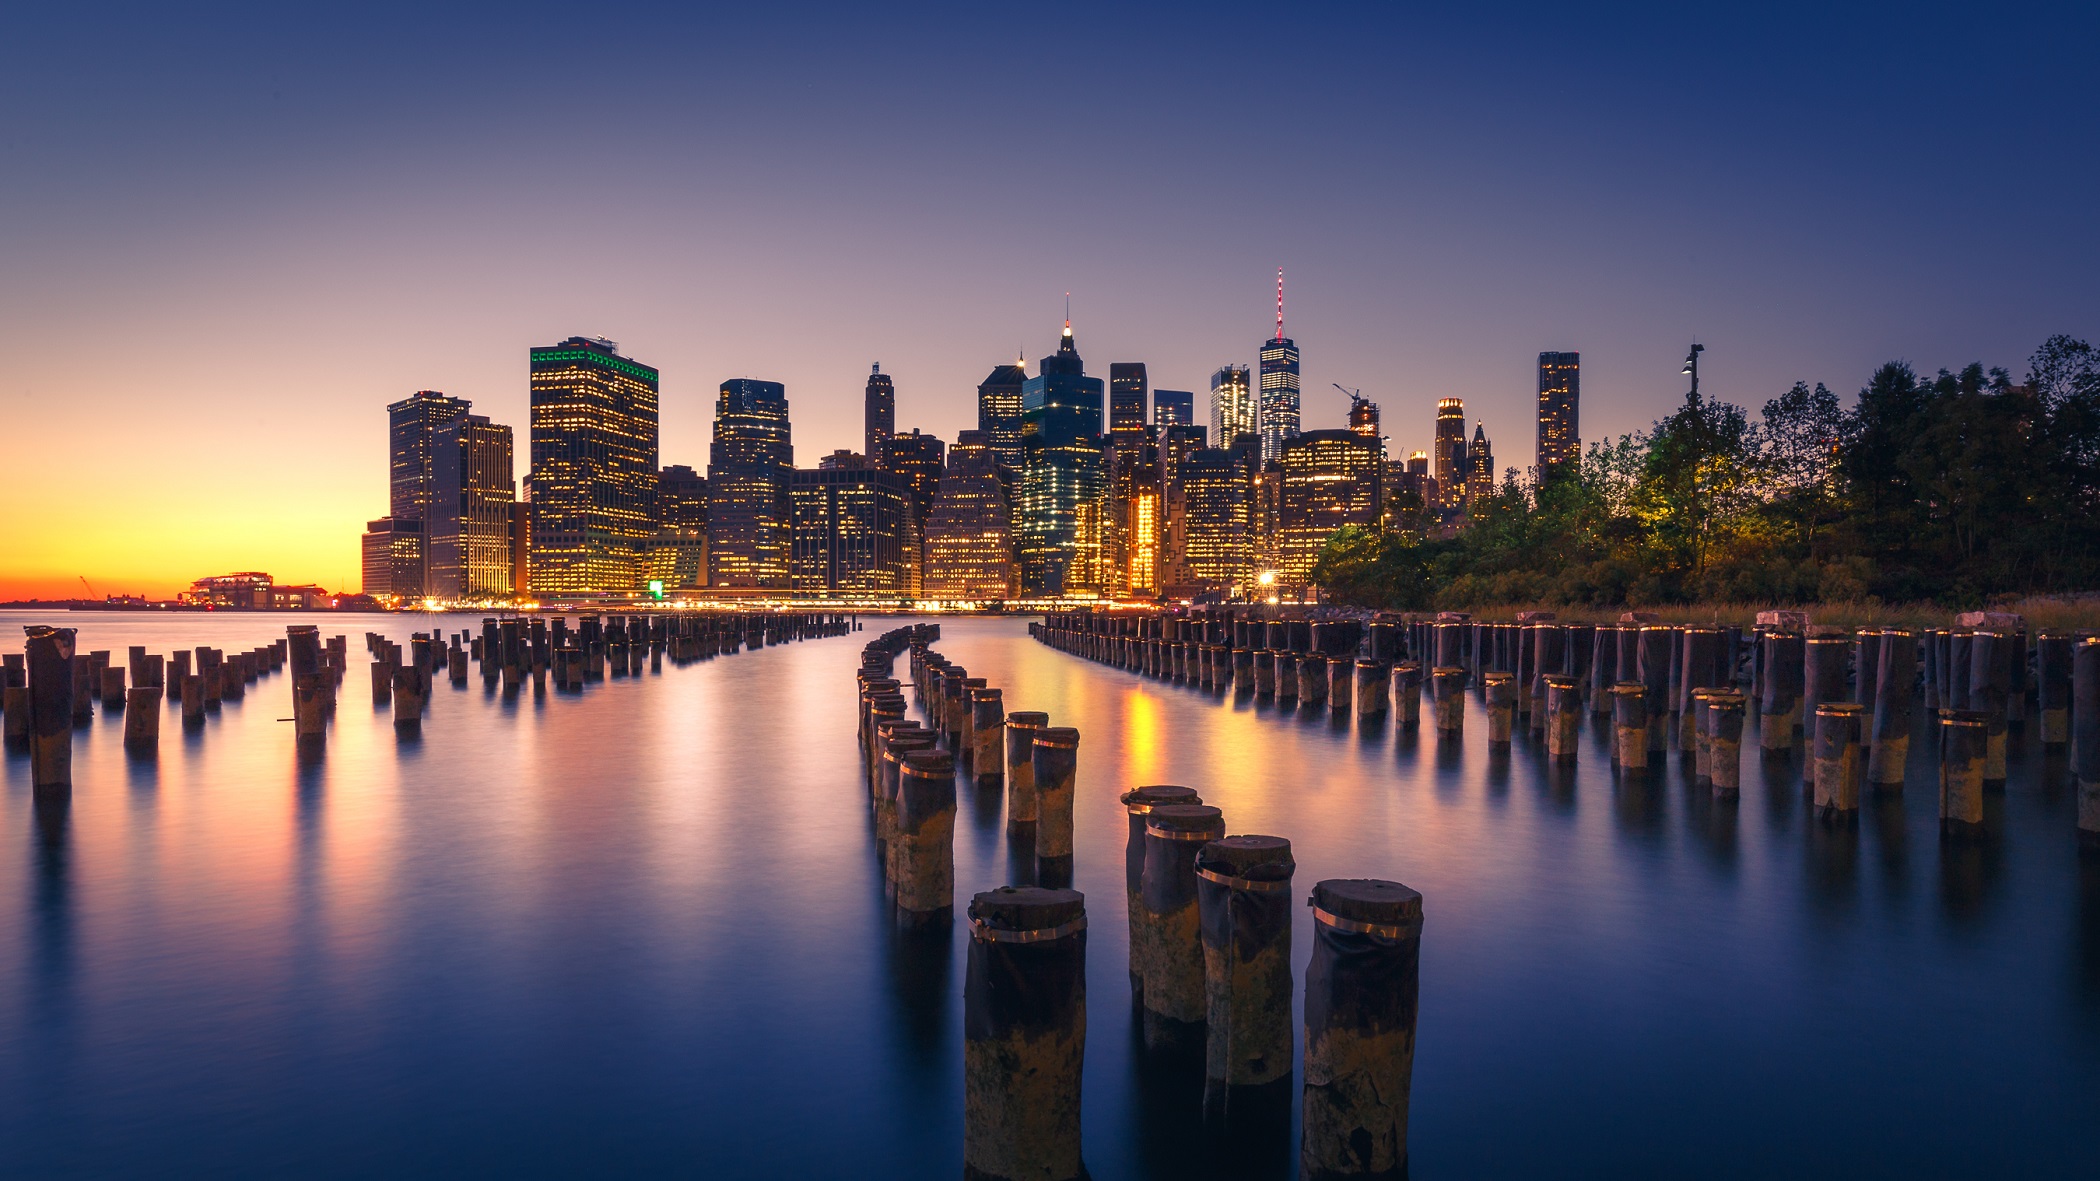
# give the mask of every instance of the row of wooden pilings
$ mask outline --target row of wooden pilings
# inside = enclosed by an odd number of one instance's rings
[[[1034,839],[1036,885],[999,887],[972,895],[965,989],[965,1175],[970,1178],[1057,1181],[1086,1176],[1080,1149],[1081,1082],[1086,1028],[1084,894],[1072,888],[1079,733],[1036,711],[1007,711],[1003,692],[932,650],[938,624],[892,630],[866,645],[858,675],[858,726],[887,883],[901,922],[920,927],[953,920],[956,777],[1003,787],[1009,836]],[[1293,1060],[1291,938],[1293,856],[1287,838],[1228,834],[1223,814],[1188,786],[1148,785],[1120,793],[1127,818],[1124,887],[1129,926],[1129,975],[1149,1048],[1203,1047],[1206,1118],[1224,1126],[1240,1120],[1287,1127]],[[1311,889],[1315,942],[1306,975],[1302,1177],[1325,1178],[1403,1177],[1418,997],[1422,895],[1395,881],[1331,878]],[[926,721],[911,720],[894,659],[908,652],[911,687]]]
[[[286,637],[261,647],[233,653],[202,646],[162,656],[133,645],[124,666],[112,665],[110,650],[77,651],[77,628],[28,626],[24,653],[0,656],[0,717],[8,743],[28,746],[36,790],[70,788],[73,730],[91,719],[98,701],[105,714],[123,712],[126,748],[142,753],[157,748],[161,701],[179,709],[184,729],[198,730],[223,701],[240,700],[257,680],[290,665],[295,733],[301,746],[322,744],[347,667],[347,637],[322,638],[316,625],[290,625]],[[852,616],[833,613],[656,613],[646,616],[583,617],[573,634],[566,618],[483,619],[478,637],[462,631],[449,638],[417,632],[407,648],[377,633],[366,632],[374,705],[391,707],[397,731],[417,733],[427,712],[433,681],[441,667],[455,687],[466,684],[469,658],[480,664],[484,681],[516,689],[526,676],[542,687],[550,667],[560,688],[579,689],[589,680],[659,669],[666,653],[677,663],[773,644],[848,633],[858,627]]]
[[[1564,625],[1542,611],[1508,622],[1475,621],[1460,613],[1370,620],[1266,618],[1226,608],[1181,613],[1087,612],[1052,614],[1030,632],[1051,647],[1109,664],[1217,691],[1293,700],[1381,724],[1389,713],[1402,729],[1419,726],[1425,692],[1437,732],[1462,731],[1469,687],[1483,700],[1490,743],[1503,744],[1527,724],[1556,762],[1577,760],[1583,709],[1611,716],[1611,760],[1624,772],[1642,772],[1675,748],[1719,797],[1739,793],[1745,717],[1759,716],[1759,746],[1768,755],[1785,756],[1804,732],[1810,741],[1804,780],[1820,816],[1832,822],[1856,822],[1862,790],[1903,791],[1915,707],[1926,709],[1937,745],[1939,808],[1944,833],[1971,836],[1983,822],[1983,795],[2007,780],[2007,733],[2022,730],[2032,704],[2044,749],[2070,748],[2080,840],[2100,844],[2100,642],[2089,635],[2045,631],[2030,640],[2018,616],[1976,612],[1962,628],[1935,630],[1814,628],[1792,612],[1752,628],[1672,626],[1630,616],[1618,625]]]

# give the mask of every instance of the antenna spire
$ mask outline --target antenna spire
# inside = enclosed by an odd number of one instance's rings
[[[1067,337],[1071,337],[1070,296],[1070,292],[1065,292],[1065,307],[1064,328],[1063,335]]]
[[[1284,275],[1283,268],[1279,267],[1277,277],[1276,339],[1280,342],[1284,337]]]

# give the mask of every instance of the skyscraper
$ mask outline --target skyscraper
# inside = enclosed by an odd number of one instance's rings
[[[1225,365],[1212,375],[1210,393],[1210,441],[1218,448],[1230,448],[1239,435],[1258,433],[1256,404],[1250,387],[1250,372],[1245,366]]]
[[[1300,354],[1294,341],[1283,334],[1283,271],[1279,268],[1277,280],[1276,331],[1272,338],[1264,342],[1260,350],[1259,427],[1262,438],[1262,457],[1265,464],[1278,458],[1283,442],[1299,434],[1301,397]]]
[[[655,531],[654,507],[658,470],[658,371],[619,355],[614,341],[574,336],[554,346],[530,349],[531,412],[530,533],[529,575],[534,594],[545,596],[633,593],[642,582],[644,544]]]
[[[1198,425],[1194,417],[1194,394],[1190,391],[1160,389],[1153,392],[1154,412],[1154,425],[1163,428],[1174,425]]]
[[[1023,431],[1022,390],[1027,379],[1023,363],[1018,358],[1014,364],[996,366],[978,388],[978,430],[986,434],[988,446],[1003,484],[1011,489],[1018,480],[1023,460],[1022,435]]]
[[[1465,425],[1466,419],[1463,398],[1445,398],[1438,400],[1433,449],[1434,474],[1440,493],[1439,502],[1434,506],[1441,511],[1454,511],[1464,504],[1464,487],[1468,476]]]
[[[1381,523],[1384,468],[1376,438],[1354,430],[1314,430],[1286,442],[1277,466],[1280,470],[1277,570],[1283,585],[1303,588],[1327,539],[1344,526],[1376,527]]]
[[[1538,407],[1536,457],[1538,479],[1543,482],[1574,464],[1580,457],[1579,411],[1579,352],[1540,352],[1538,359]]]
[[[1053,596],[1099,588],[1102,533],[1107,494],[1101,441],[1103,382],[1086,376],[1068,320],[1056,353],[1042,359],[1037,377],[1027,379],[1022,394],[1024,463],[1015,504],[1016,562],[1021,593],[1026,596]]]
[[[999,601],[1012,597],[1012,556],[1005,496],[985,432],[965,430],[948,451],[947,462],[925,530],[923,597],[943,601]]]
[[[406,600],[421,599],[424,595],[423,521],[388,517],[370,521],[361,541],[362,593],[369,596],[390,596]]]
[[[1191,424],[1174,424],[1159,428],[1159,459],[1161,499],[1159,536],[1158,578],[1162,595],[1189,595],[1194,582],[1188,571],[1187,506],[1183,473],[1188,458],[1205,446],[1205,427]]]
[[[873,365],[864,390],[864,454],[872,460],[882,456],[884,443],[895,433],[895,414],[896,396],[891,377],[881,374],[878,363]]]
[[[792,514],[790,494],[793,454],[788,406],[782,383],[736,378],[720,385],[708,471],[708,548],[709,584],[718,587],[789,589],[791,576]]]
[[[910,492],[911,510],[906,525],[906,543],[915,558],[910,566],[908,590],[915,596],[920,592],[922,567],[918,559],[923,543],[924,524],[930,515],[942,474],[944,445],[937,436],[923,434],[916,427],[909,432],[896,434],[886,442],[884,451],[876,467],[902,478]]]
[[[1155,597],[1159,591],[1159,551],[1163,522],[1161,484],[1161,452],[1157,428],[1141,426],[1136,431],[1110,435],[1107,446],[1110,465],[1110,511],[1107,523],[1105,560],[1109,566],[1106,592],[1121,596]]]
[[[1469,510],[1494,495],[1496,484],[1491,446],[1482,425],[1478,425],[1467,453],[1467,470],[1465,488],[1465,505]]]
[[[1146,423],[1146,403],[1150,386],[1145,363],[1111,363],[1109,370],[1109,433],[1118,436],[1142,431]]]
[[[704,530],[707,522],[707,481],[687,464],[663,467],[659,472],[656,515],[660,525],[669,528],[698,528]]]
[[[1247,452],[1206,448],[1191,452],[1182,463],[1180,478],[1184,508],[1182,563],[1189,582],[1173,591],[1190,596],[1239,593],[1251,584],[1253,553],[1250,520],[1251,481]]]
[[[1382,457],[1386,448],[1382,434],[1379,405],[1352,392],[1348,421],[1348,430],[1373,441]]]
[[[656,513],[660,527],[647,546],[647,582],[661,582],[666,589],[704,588],[708,581],[706,542],[708,514],[707,480],[688,465],[662,467],[659,475]]]
[[[794,470],[791,476],[792,525],[791,586],[797,593],[893,596],[901,598],[911,595],[920,553],[913,544],[911,488],[900,475],[863,466]]]
[[[470,402],[427,389],[389,406],[390,476],[390,513],[392,518],[423,523],[421,594],[447,600],[498,598],[512,593],[509,520],[515,496],[511,429],[469,412]]]

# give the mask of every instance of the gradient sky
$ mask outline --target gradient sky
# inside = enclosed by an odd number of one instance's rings
[[[1304,352],[1306,427],[1341,425],[1347,385],[1380,403],[1396,451],[1427,446],[1436,398],[1459,395],[1494,439],[1498,466],[1531,462],[1536,352],[1582,352],[1584,438],[1642,428],[1682,397],[1681,357],[1698,336],[1704,389],[1754,407],[1801,379],[1852,393],[1880,361],[2013,368],[2052,332],[2100,338],[2100,75],[2092,67],[2093,7],[1501,7],[1482,15],[1394,5],[978,5],[935,7],[406,8],[13,6],[0,81],[0,385],[7,507],[0,511],[0,597],[122,591],[168,594],[196,576],[242,568],[354,590],[362,523],[386,512],[384,405],[420,388],[443,389],[516,430],[524,475],[528,346],[599,334],[662,372],[662,460],[704,467],[715,386],[738,375],[786,382],[800,464],[860,441],[860,387],[872,360],[896,377],[899,422],[948,437],[974,425],[974,386],[995,363],[1053,349],[1066,291],[1090,373],[1126,359],[1148,361],[1154,387],[1201,389],[1221,363],[1250,364],[1271,326],[1274,268],[1288,269],[1288,330]]]

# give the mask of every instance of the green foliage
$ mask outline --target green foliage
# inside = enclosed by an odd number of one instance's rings
[[[2036,351],[2023,382],[1977,364],[1924,379],[1900,361],[1878,368],[1849,409],[1825,385],[1800,383],[1766,403],[1754,421],[1741,407],[1695,394],[1646,432],[1590,445],[1579,463],[1532,488],[1511,472],[1494,494],[1474,503],[1459,528],[1443,528],[1418,505],[1393,516],[1407,526],[1385,533],[1347,528],[1330,540],[1313,574],[1333,601],[1399,609],[1458,608],[1518,602],[1598,607],[1714,601],[1775,603],[1905,601],[1976,602],[1991,596],[2100,589],[2100,350],[2060,335]]]

